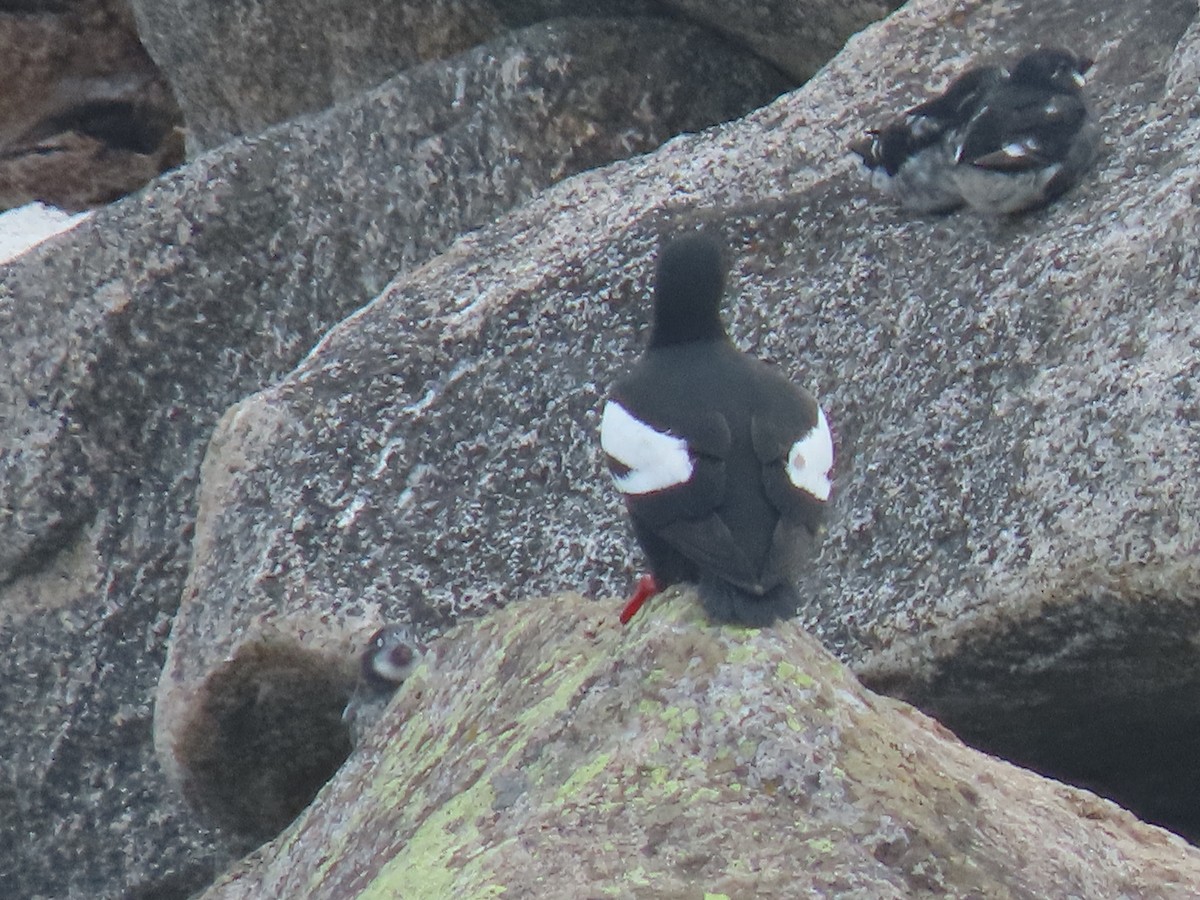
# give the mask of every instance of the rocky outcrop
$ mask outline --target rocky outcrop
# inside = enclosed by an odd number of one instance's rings
[[[232,852],[270,833],[303,806],[347,749],[336,717],[355,640],[378,620],[411,619],[425,635],[516,601],[572,589],[597,597],[622,594],[640,564],[595,453],[596,411],[607,387],[637,351],[649,308],[647,282],[661,235],[704,221],[731,245],[731,328],[741,345],[773,360],[820,395],[836,431],[840,459],[830,528],[801,623],[874,686],[916,701],[978,744],[1092,786],[1187,834],[1196,829],[1196,662],[1187,637],[1197,632],[1195,329],[1194,97],[1200,78],[1194,4],[996,4],[921,0],[859,36],[805,88],[736,123],[676,139],[650,156],[594,168],[758,103],[775,83],[747,72],[759,63],[698,31],[660,23],[546,25],[409,73],[350,104],[225,146],[3,271],[0,287],[5,360],[0,372],[0,631],[3,642],[0,832],[0,895],[187,896]],[[1017,221],[910,220],[869,192],[844,144],[977,56],[1028,47],[1050,33],[1097,55],[1091,95],[1107,141],[1095,169],[1055,207]],[[922,872],[904,856],[949,840],[933,823],[910,839],[902,824],[877,858],[846,861],[847,877],[907,880]],[[1058,811],[1037,827],[1039,852],[1061,826],[1083,856],[1096,836]],[[1187,883],[1172,843],[1128,877]],[[1057,790],[1022,774],[998,809]],[[1106,839],[1129,847],[1130,822],[1101,804]],[[670,600],[648,606],[646,627],[684,624]],[[1042,888],[1075,871],[1055,849]],[[970,845],[994,834],[953,804],[977,830],[950,835]],[[412,828],[408,863],[439,833]],[[994,849],[1021,860],[1016,823]],[[519,805],[529,788],[500,779],[494,789]],[[151,753],[151,696],[158,685],[157,758]],[[888,773],[875,772],[871,797],[889,797]],[[173,796],[168,778],[202,809],[203,819]],[[520,686],[530,696],[553,669]],[[962,767],[985,764],[958,748]]]
[[[1200,266],[1189,250],[1199,226],[1187,186],[1199,134],[1189,112],[1195,80],[1191,2],[1114,8],[1097,20],[1093,4],[1003,7],[935,2],[908,7],[859,36],[805,88],[731,126],[676,140],[654,155],[573,178],[399,279],[374,303],[330,333],[291,376],[227,413],[206,458],[192,571],[160,691],[157,737],[171,766],[179,737],[214,671],[264,628],[305,635],[318,615],[343,623],[410,617],[427,630],[510,601],[570,588],[598,596],[622,593],[638,567],[618,502],[595,458],[596,413],[607,386],[636,354],[649,307],[648,278],[661,234],[704,220],[731,245],[731,319],[736,339],[817,391],[834,427],[840,455],[828,539],[808,581],[804,624],[876,686],[915,700],[981,745],[1101,790],[1148,816],[1192,833],[1197,719],[1183,702],[1200,684],[1187,636],[1197,631],[1197,482],[1195,320],[1190,289]],[[1095,170],[1052,208],[1011,223],[970,216],[914,221],[875,197],[844,148],[848,138],[924,93],[892,48],[940,62],[931,77],[945,79],[986,47],[995,54],[1030,46],[1045,34],[1084,35],[1096,57],[1092,98],[1107,141]],[[1139,742],[1153,724],[1157,748],[1149,771]]]
[[[846,38],[900,5],[896,0],[853,0],[838,2],[771,0],[749,4],[722,0],[663,0],[663,5],[687,20],[701,23],[737,43],[752,49],[755,54],[771,62],[799,81],[808,80],[845,42]]]
[[[188,127],[189,152],[193,155],[237,136],[257,134],[268,126],[342,102],[412,66],[457,54],[497,36],[502,31],[486,0],[439,0],[416,3],[318,0],[301,4],[271,0],[242,0],[238,2],[132,1],[142,38],[157,63],[166,71],[180,100]]]
[[[596,22],[539,25],[442,62],[416,68],[347,105],[220,149],[0,270],[0,326],[4,334],[0,388],[0,642],[9,649],[0,661],[0,753],[9,775],[0,791],[0,896],[145,892],[157,898],[184,895],[207,880],[223,849],[244,845],[202,829],[168,789],[152,755],[151,704],[190,558],[199,462],[215,421],[229,405],[289,371],[326,329],[376,295],[393,276],[430,258],[461,233],[479,227],[560,177],[656,146],[672,134],[734,116],[774,96],[783,84],[772,70],[693,28],[655,22]]]
[[[0,125],[0,211],[39,200],[71,211],[106,203],[142,186],[146,181],[183,160],[181,118],[168,85],[141,46],[129,9],[124,0],[75,0],[71,2],[25,2],[0,4]]]
[[[1071,789],[970,750],[931,720],[902,703],[871,694],[795,623],[760,631],[707,625],[694,594],[671,592],[625,629],[616,623],[617,602],[592,602],[576,596],[532,600],[456,629],[437,645],[436,656],[407,682],[379,725],[297,824],[202,895],[207,900],[381,896],[673,897],[836,896],[841,898],[1092,897],[1188,898],[1200,890],[1200,851],[1087,792]]]
[[[194,153],[304,113],[317,111],[375,85],[396,72],[433,59],[447,57],[512,29],[566,16],[613,17],[658,16],[700,26],[776,66],[798,82],[810,76],[841,47],[847,37],[897,5],[893,0],[815,0],[746,4],[728,0],[604,0],[583,4],[552,0],[420,0],[371,2],[314,0],[299,5],[295,0],[204,0],[132,0],[142,37],[155,60],[168,74],[185,113],[190,151]],[[635,67],[652,64],[652,53],[631,63]]]

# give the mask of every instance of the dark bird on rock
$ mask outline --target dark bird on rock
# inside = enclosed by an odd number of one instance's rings
[[[800,600],[793,582],[814,556],[831,487],[833,444],[825,417],[812,395],[792,384],[779,370],[736,349],[727,335],[719,313],[725,275],[719,247],[711,237],[695,234],[674,240],[661,251],[654,290],[653,324],[648,346],[635,368],[615,385],[601,415],[601,444],[618,490],[623,494],[637,539],[647,557],[653,576],[621,617],[626,621],[645,594],[678,582],[695,583],[706,610],[713,620],[761,626],[796,614]]]
[[[364,736],[380,717],[396,691],[410,675],[420,659],[424,648],[415,638],[408,626],[400,624],[390,624],[376,631],[361,654],[360,672],[355,689],[343,714],[343,721],[349,729],[352,745],[358,746]]]
[[[990,94],[962,132],[955,154],[954,183],[965,201],[973,208],[992,215],[1019,213],[1046,204],[1069,189],[1095,157],[1100,134],[1081,93],[1092,60],[1058,48],[1042,48],[1026,54],[1013,68],[1009,79]]]
[[[880,128],[868,130],[865,137],[850,144],[849,149],[861,157],[875,188],[893,199],[903,208],[920,213],[945,213],[961,207],[963,199],[950,173],[961,133],[992,91],[1002,84],[1008,75],[1000,66],[979,66],[967,70],[952,81],[942,94],[912,108]]]

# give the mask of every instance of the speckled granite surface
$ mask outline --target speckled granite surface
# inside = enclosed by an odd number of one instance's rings
[[[375,731],[294,827],[230,873],[204,895],[205,900],[283,896],[313,898],[422,897],[656,897],[839,896],[844,898],[1118,896],[1183,899],[1200,889],[1200,851],[1085,792],[1072,790],[970,750],[910,706],[866,692],[818,643],[793,624],[762,631],[707,625],[694,594],[673,591],[654,600],[624,629],[615,621],[619,604],[566,596],[520,604],[452,631],[404,687]]]

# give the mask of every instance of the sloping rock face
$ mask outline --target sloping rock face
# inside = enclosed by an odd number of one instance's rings
[[[322,332],[377,294],[390,279],[567,174],[657,146],[670,135],[742,113],[774,96],[784,85],[775,71],[695,29],[661,22],[596,22],[537,25],[452,59],[415,69],[351,104],[207,154],[150,191],[100,212],[81,227],[0,272],[0,583],[0,712],[6,777],[0,787],[0,896],[186,895],[209,879],[224,850],[244,843],[203,830],[168,791],[151,746],[151,703],[190,557],[199,461],[214,424],[227,406],[291,370]],[[337,673],[317,679],[337,691]]]
[[[451,632],[403,688],[376,729],[295,826],[204,894],[205,900],[386,897],[789,897],[896,898],[1193,897],[1200,888],[1200,851],[1087,792],[1068,788],[970,750],[932,721],[903,703],[871,694],[795,623],[760,631],[706,625],[694,594],[673,591],[626,629],[616,623],[617,602],[595,603],[574,595],[520,604]]]
[[[1199,632],[1200,544],[1194,290],[1200,267],[1191,183],[1198,139],[1195,5],[926,3],[914,4],[861,35],[805,88],[731,126],[676,140],[652,156],[574,178],[396,281],[379,300],[328,335],[290,378],[229,411],[206,460],[193,567],[160,691],[156,737],[177,777],[191,778],[176,748],[214,672],[266,628],[305,634],[320,615],[332,624],[410,617],[428,631],[515,599],[572,588],[595,596],[622,593],[640,564],[596,455],[597,412],[607,387],[633,359],[649,310],[649,278],[661,234],[704,221],[731,245],[730,320],[739,344],[773,360],[820,395],[835,429],[840,461],[824,553],[803,587],[810,600],[801,622],[878,687],[914,700],[984,747],[1096,788],[1185,833],[1197,833],[1197,711],[1186,702],[1200,686],[1192,636]],[[1097,58],[1091,95],[1107,141],[1096,167],[1069,196],[1047,210],[1009,223],[970,216],[913,221],[874,197],[844,147],[864,127],[924,96],[927,82],[909,71],[910,59],[928,60],[939,85],[982,52],[1018,52],[1049,34],[1078,37]]]
[[[143,185],[147,180],[182,161],[181,116],[168,85],[140,44],[126,0],[34,0],[0,4],[0,115],[0,211],[37,200],[72,211],[107,203]]]
[[[804,0],[785,0],[749,5],[733,0],[685,0],[665,3],[652,0],[602,0],[585,4],[556,0],[336,0],[234,0],[132,0],[141,35],[155,60],[168,73],[182,105],[188,126],[189,151],[194,153],[301,114],[322,109],[415,64],[449,56],[511,29],[565,16],[625,17],[658,16],[701,26],[740,45],[798,81],[809,77],[855,32],[899,4],[877,0]],[[652,64],[651,53],[633,65]]]
[[[150,52],[168,74],[180,98],[188,126],[189,151],[194,154],[241,135],[256,134],[273,124],[341,102],[414,65],[454,55],[500,34],[490,3],[479,0],[438,0],[418,3],[396,2],[361,3],[351,0],[297,3],[286,0],[243,0],[210,2],[133,2],[139,29]]]
[[[896,0],[846,0],[838,2],[771,0],[749,4],[726,0],[663,0],[663,4],[687,20],[699,22],[754,50],[755,54],[774,63],[783,71],[801,81],[808,80],[844,43],[846,38],[900,5]]]

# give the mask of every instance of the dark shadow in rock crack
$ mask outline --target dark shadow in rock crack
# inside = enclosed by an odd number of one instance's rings
[[[286,641],[246,643],[233,659],[214,672],[205,685],[174,751],[184,777],[184,792],[188,799],[216,824],[257,844],[274,837],[300,813],[346,758],[352,748],[341,716],[353,685],[353,677],[342,661]]]
[[[865,683],[877,690],[906,699],[932,715],[973,746],[1056,779],[1088,789],[1114,801],[1149,822],[1167,828],[1200,845],[1200,702],[1200,605],[1159,604],[1153,599],[1108,596],[1087,597],[1067,607],[1045,609],[1032,621],[1005,624],[961,643],[954,655],[937,661],[933,675],[921,682],[862,674]]]

